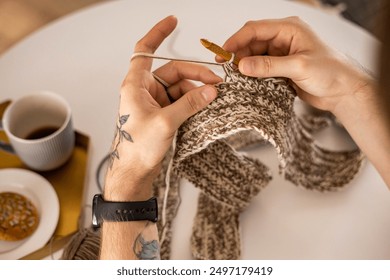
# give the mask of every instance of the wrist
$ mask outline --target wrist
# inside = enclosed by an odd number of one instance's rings
[[[152,197],[152,190],[151,185],[149,186],[134,185],[130,183],[120,185],[120,184],[108,186],[108,184],[105,188],[103,196],[106,201],[124,202],[127,201],[143,201],[148,199]]]
[[[152,170],[144,168],[141,165],[130,163],[124,164],[117,164],[107,171],[104,190],[104,199],[111,201],[136,201],[149,199],[153,193],[152,186],[154,181],[158,174],[158,170]]]
[[[378,106],[377,86],[375,81],[368,77],[361,77],[350,89],[349,93],[342,96],[337,104],[332,111],[332,112],[341,123],[346,127],[354,124],[359,121],[364,121],[362,122],[370,121],[378,111],[376,107]]]
[[[362,110],[367,111],[367,102],[371,102],[375,100],[376,82],[366,69],[355,60],[343,54],[340,53],[336,58],[334,66],[334,72],[336,75],[333,81],[332,91],[328,93],[331,95],[337,96],[335,104],[331,108],[331,112],[339,118],[339,119],[349,115],[349,112],[357,110]]]

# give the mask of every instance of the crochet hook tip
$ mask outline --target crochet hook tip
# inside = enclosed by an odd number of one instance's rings
[[[213,44],[211,42],[206,39],[202,39],[204,38],[200,39],[200,41],[203,46],[207,48],[211,46]]]
[[[233,54],[225,50],[221,47],[211,42],[206,39],[200,39],[201,44],[206,48],[222,58],[226,61],[230,61],[232,58]],[[233,65],[234,63],[237,67],[238,66],[239,60],[236,58],[233,59]]]

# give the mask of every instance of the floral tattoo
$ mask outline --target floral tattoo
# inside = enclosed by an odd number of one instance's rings
[[[110,168],[112,168],[114,160],[117,159],[119,160],[120,158],[119,154],[118,147],[123,141],[134,142],[130,134],[123,129],[123,126],[127,121],[130,115],[128,113],[127,115],[123,115],[119,116],[118,124],[116,126],[116,133],[115,131],[113,150],[110,155]]]

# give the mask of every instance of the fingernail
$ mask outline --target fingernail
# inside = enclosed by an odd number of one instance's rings
[[[201,92],[201,94],[205,100],[205,101],[210,102],[215,99],[216,95],[216,90],[212,87],[208,86],[204,88]]]
[[[254,71],[255,65],[254,66],[254,61],[250,59],[244,59],[246,60],[242,60],[239,64],[239,68],[241,72],[241,73],[246,74],[250,74]]]

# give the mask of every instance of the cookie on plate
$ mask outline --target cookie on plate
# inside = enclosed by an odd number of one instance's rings
[[[10,192],[2,192],[0,195],[0,240],[13,241],[17,241],[25,238],[31,235],[35,231],[38,226],[39,222],[39,216],[38,212],[36,208],[30,200],[24,196],[16,193]]]

